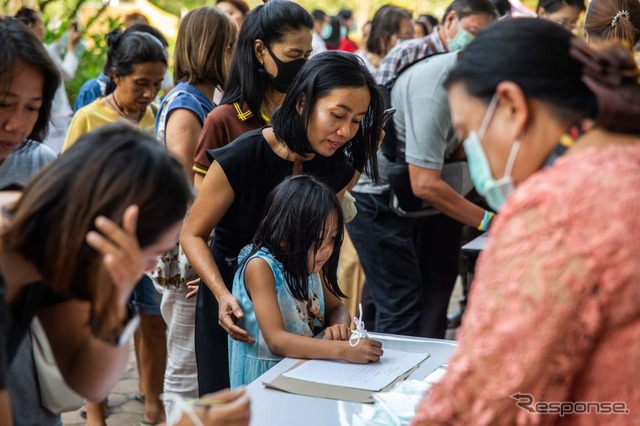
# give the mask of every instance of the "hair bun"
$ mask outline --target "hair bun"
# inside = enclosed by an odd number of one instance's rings
[[[640,71],[629,51],[618,43],[603,43],[599,48],[592,48],[582,41],[575,38],[571,41],[570,56],[583,66],[583,82],[593,92],[597,99],[598,111],[595,118],[596,124],[606,129],[628,133],[640,133],[640,87],[639,83]]]
[[[106,35],[107,44],[109,49],[112,49],[117,50],[119,46],[122,39],[124,33],[123,32],[120,28],[115,28]]]

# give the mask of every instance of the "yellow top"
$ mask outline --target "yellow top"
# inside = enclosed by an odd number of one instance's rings
[[[68,130],[62,152],[66,151],[84,134],[109,124],[121,121],[133,125],[132,123],[104,104],[102,98],[98,98],[93,102],[79,109],[74,115]],[[153,134],[154,130],[155,118],[152,108],[148,106],[144,115],[136,127],[143,131]]]

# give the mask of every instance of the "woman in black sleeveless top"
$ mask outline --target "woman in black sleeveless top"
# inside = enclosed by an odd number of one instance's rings
[[[208,152],[213,162],[183,226],[181,241],[188,258],[202,280],[198,294],[196,317],[196,351],[200,395],[229,386],[227,343],[227,333],[234,339],[250,342],[254,339],[234,323],[244,315],[230,292],[237,257],[241,248],[250,242],[262,214],[265,201],[270,191],[286,177],[295,174],[308,173],[325,180],[341,199],[347,189],[355,185],[363,168],[377,180],[376,152],[382,129],[382,103],[373,78],[362,62],[353,54],[341,52],[326,52],[311,58],[298,75],[283,105],[272,117],[273,126],[249,132],[225,147]],[[207,238],[215,227],[215,236],[211,249],[207,245]]]

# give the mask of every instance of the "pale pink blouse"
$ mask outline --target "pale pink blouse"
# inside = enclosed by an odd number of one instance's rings
[[[628,146],[590,148],[567,155],[551,167],[534,175],[517,189],[496,219],[488,246],[480,257],[467,311],[459,335],[459,346],[451,358],[447,373],[441,382],[433,387],[419,407],[412,425],[441,424],[482,425],[489,424],[640,425],[640,143]],[[629,414],[597,414],[593,406],[589,415],[536,414],[517,406],[516,394],[531,395],[517,397],[533,410],[537,403],[578,402],[607,402],[610,411],[615,407],[630,410]],[[551,405],[537,407],[554,410]],[[584,404],[573,408],[584,410]]]

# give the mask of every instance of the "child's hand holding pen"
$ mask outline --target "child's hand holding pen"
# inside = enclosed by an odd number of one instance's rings
[[[369,338],[366,334],[366,330],[358,337],[354,337],[356,330],[352,331],[344,324],[336,324],[325,329],[324,339],[329,340],[344,341],[343,355],[340,358],[352,363],[364,364],[379,361],[383,353],[382,347],[382,343],[376,340]]]
[[[365,364],[379,361],[383,354],[382,343],[379,341],[369,338],[360,338],[357,345],[346,345],[344,359],[352,363]]]
[[[365,328],[364,321],[361,320],[362,316],[362,306],[360,303],[360,317],[354,317],[355,330],[351,330],[346,324],[336,324],[326,328],[324,338],[326,340],[331,340],[348,341],[349,345],[345,345],[344,351],[341,358],[350,362],[364,364],[364,363],[377,362],[383,354],[382,343],[369,337]]]
[[[349,340],[349,346],[346,360],[350,362],[355,363],[367,363],[379,361],[383,354],[382,343],[376,340],[370,338],[365,327],[364,321],[362,320],[363,314],[362,304],[359,304],[359,317],[354,317],[355,328],[351,333]]]

